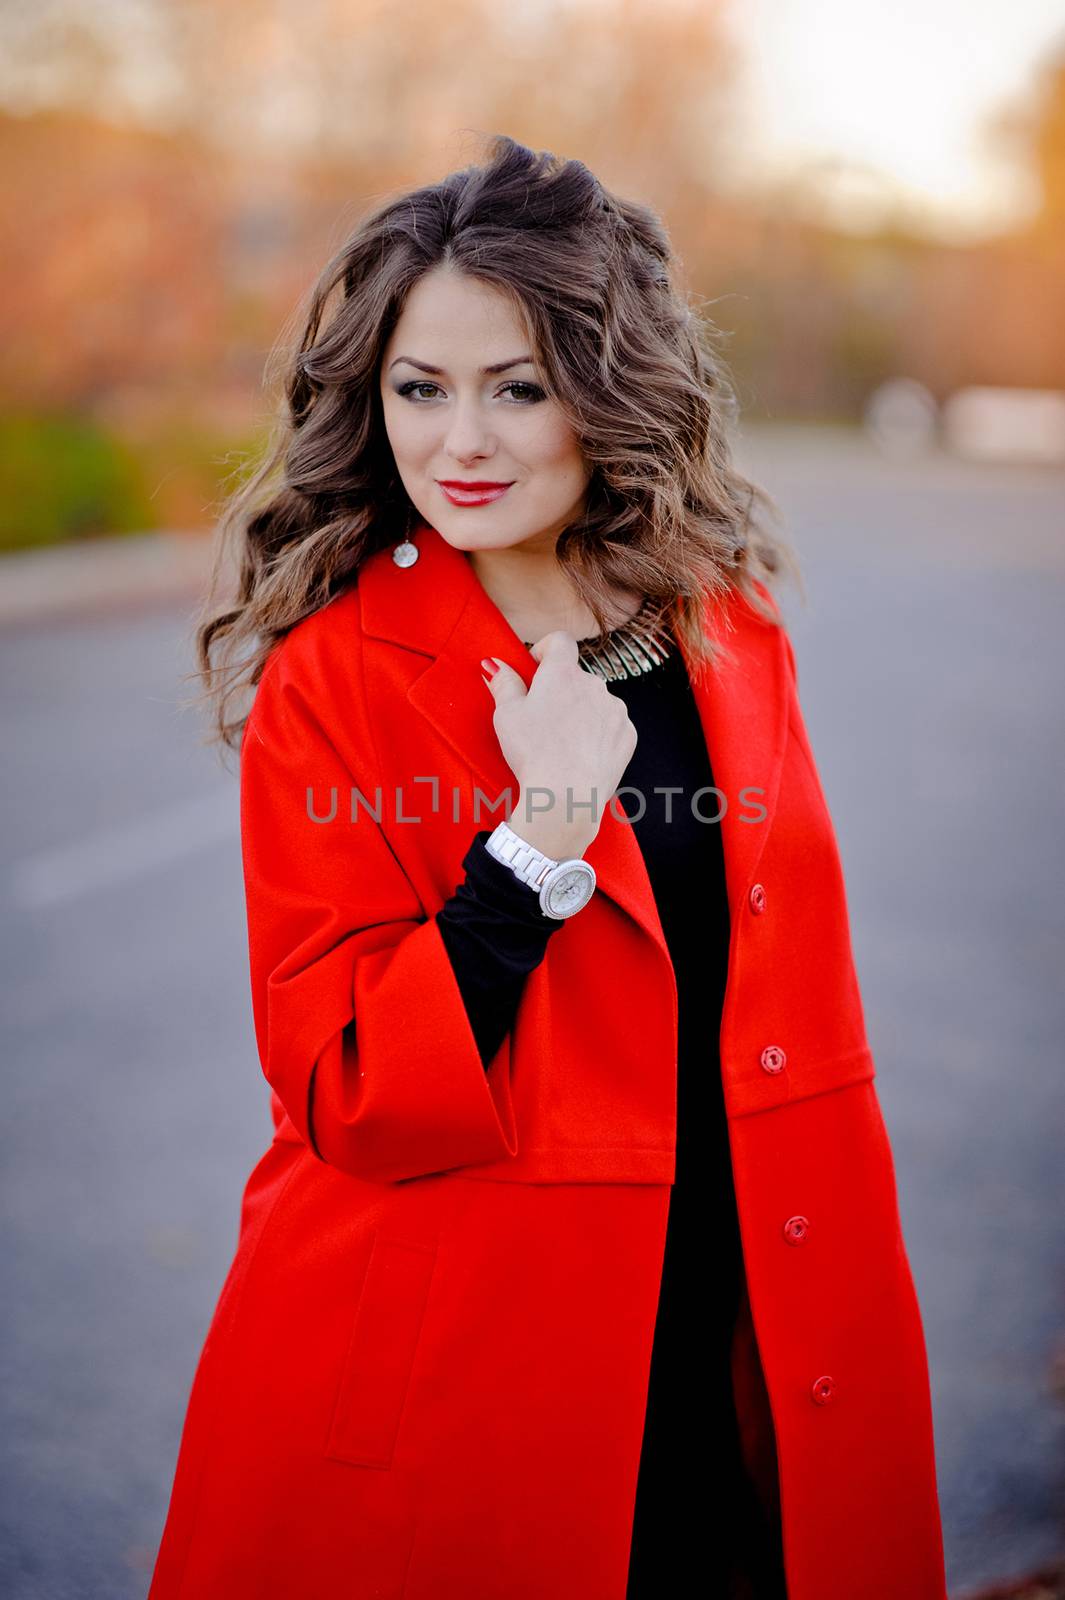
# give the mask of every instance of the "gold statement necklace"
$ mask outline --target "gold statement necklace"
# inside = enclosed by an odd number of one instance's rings
[[[665,618],[666,607],[646,597],[633,617],[616,627],[577,641],[580,666],[610,681],[648,673],[671,655],[669,626]],[[524,642],[527,649],[531,647],[529,640]]]

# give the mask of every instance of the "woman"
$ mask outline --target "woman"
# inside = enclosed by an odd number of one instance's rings
[[[751,525],[757,492],[732,466],[727,437],[730,391],[708,335],[675,287],[669,241],[649,210],[609,196],[590,172],[499,137],[488,162],[396,199],[360,225],[315,288],[274,453],[229,510],[217,570],[235,541],[237,598],[202,622],[199,653],[225,741],[241,738],[242,832],[255,1028],[277,1133],[246,1184],[237,1250],[196,1373],[150,1599],[632,1600],[687,1590],[765,1600],[944,1600],[927,1365],[851,954],[840,860],[797,699],[793,653],[769,587],[790,561],[786,546]],[[256,688],[247,721],[230,715],[232,695]]]

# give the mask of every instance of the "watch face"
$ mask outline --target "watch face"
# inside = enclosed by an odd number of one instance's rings
[[[574,866],[560,871],[548,887],[545,897],[549,914],[558,917],[565,917],[580,909],[589,899],[594,887],[591,872],[586,868]]]

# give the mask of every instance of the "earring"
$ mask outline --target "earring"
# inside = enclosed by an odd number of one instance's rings
[[[396,565],[402,568],[407,568],[413,565],[419,558],[419,552],[417,547],[411,540],[406,539],[401,543],[394,547],[392,558]]]
[[[419,557],[419,551],[417,545],[410,539],[410,519],[408,516],[408,526],[407,533],[403,541],[394,547],[392,558],[396,565],[402,568],[408,568],[414,565]]]

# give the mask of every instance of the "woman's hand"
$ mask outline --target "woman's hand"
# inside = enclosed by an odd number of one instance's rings
[[[490,679],[485,675],[495,702],[493,725],[504,757],[521,786],[517,802],[508,821],[525,841],[555,859],[581,855],[598,833],[605,807],[617,788],[636,747],[637,734],[623,701],[609,690],[603,677],[580,667],[576,636],[558,629],[535,641],[530,652],[539,663],[528,690],[516,669],[491,657],[499,666]]]

